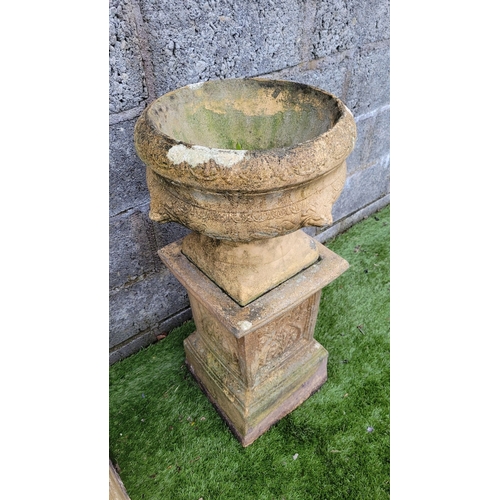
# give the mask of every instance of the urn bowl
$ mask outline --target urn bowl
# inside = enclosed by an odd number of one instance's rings
[[[150,219],[160,222],[175,221],[202,235],[219,240],[247,242],[285,235],[305,226],[324,226],[332,223],[331,210],[343,187],[346,175],[346,158],[353,149],[356,137],[356,127],[352,114],[339,98],[313,86],[287,81],[249,78],[212,81],[189,85],[166,94],[153,101],[143,112],[136,124],[134,137],[137,153],[146,166],[147,180],[151,198]]]

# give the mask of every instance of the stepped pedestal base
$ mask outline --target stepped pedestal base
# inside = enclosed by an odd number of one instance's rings
[[[318,243],[319,259],[312,265],[243,307],[233,300],[182,254],[182,240],[165,247],[159,251],[160,258],[188,291],[196,329],[184,342],[187,365],[201,387],[243,446],[248,446],[271,426],[302,403],[327,380],[326,368],[328,353],[313,337],[322,288],[342,274],[349,266],[345,260]]]

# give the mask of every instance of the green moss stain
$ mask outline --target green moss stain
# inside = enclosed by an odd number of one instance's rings
[[[338,118],[339,112],[331,97],[301,84],[249,79],[219,82],[208,82],[184,88],[163,97],[152,113],[159,129],[175,139],[187,143],[213,148],[240,150],[261,150],[294,146],[317,137],[328,130]],[[270,110],[276,114],[269,115]]]
[[[195,113],[186,116],[182,132],[176,127],[177,139],[186,142],[214,148],[242,150],[262,150],[289,146],[302,142],[311,137],[311,128],[316,128],[309,113],[300,113],[290,110],[272,115],[258,116],[248,116],[237,110],[232,110],[225,114],[217,113],[205,108],[198,108]]]

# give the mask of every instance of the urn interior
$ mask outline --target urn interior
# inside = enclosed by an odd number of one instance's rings
[[[330,95],[308,86],[291,82],[243,79],[233,80],[212,81],[187,86],[162,96],[153,103],[149,112],[150,119],[158,131],[178,141],[211,148],[239,150],[261,150],[291,147],[315,138],[330,129],[341,116],[337,101]]]

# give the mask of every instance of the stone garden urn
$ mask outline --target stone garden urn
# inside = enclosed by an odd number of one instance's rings
[[[145,164],[150,198],[150,218],[160,223],[175,221],[192,230],[185,238],[160,250],[160,258],[188,291],[196,330],[184,343],[188,368],[244,447],[250,444],[273,424],[304,401],[326,381],[327,352],[313,337],[321,289],[348,269],[348,263],[299,229],[306,226],[325,226],[332,223],[332,206],[341,193],[346,177],[346,159],[354,146],[357,131],[352,114],[338,98],[317,88],[295,82],[251,78],[213,81],[190,85],[168,93],[155,100],[144,110],[135,127],[135,144],[138,155]]]

